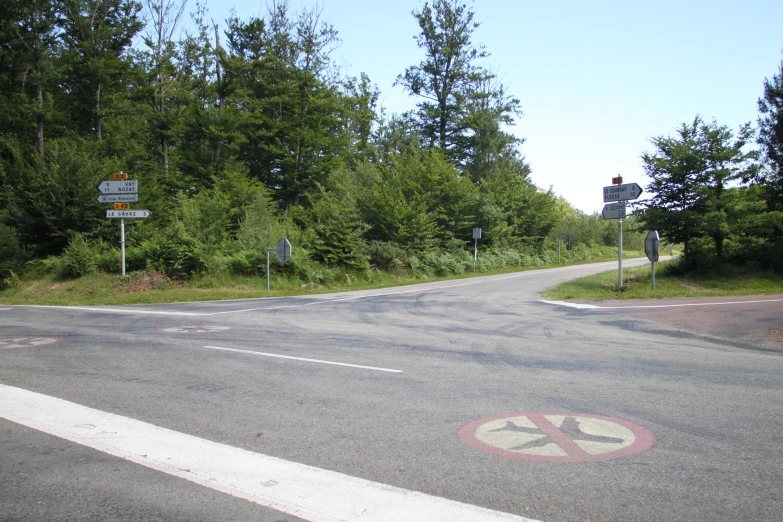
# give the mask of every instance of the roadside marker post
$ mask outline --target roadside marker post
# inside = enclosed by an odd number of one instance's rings
[[[657,231],[649,231],[645,239],[645,254],[651,262],[651,267],[652,289],[656,290],[655,271],[655,262],[657,262],[659,258],[659,251],[660,237]]]
[[[642,193],[644,189],[636,183],[622,184],[622,177],[618,175],[617,177],[612,178],[613,185],[609,186],[603,188],[604,203],[623,202],[619,204],[615,204],[605,205],[602,214],[605,219],[618,219],[618,289],[622,288],[623,280],[622,267],[623,245],[623,219],[626,215],[625,202],[629,200],[636,200]]]
[[[480,240],[482,233],[482,229],[478,227],[474,227],[476,228],[473,228],[474,250],[474,271],[476,270],[477,256],[477,242],[479,238]]]
[[[266,248],[266,290],[270,291],[270,253],[275,252],[279,260],[284,263],[290,259],[291,253],[291,245],[287,238],[285,238],[280,240],[275,248]]]

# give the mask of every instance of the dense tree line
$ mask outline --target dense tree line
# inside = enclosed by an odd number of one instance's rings
[[[336,28],[322,20],[318,8],[292,13],[286,1],[272,1],[265,16],[213,22],[203,4],[194,6],[190,33],[180,32],[186,12],[185,0],[6,0],[0,7],[0,239],[7,266],[83,248],[94,254],[86,266],[117,270],[117,225],[104,217],[105,206],[96,202],[95,184],[115,172],[124,171],[139,182],[140,207],[153,211],[153,217],[128,228],[128,264],[135,269],[155,268],[178,278],[225,267],[244,274],[262,271],[264,250],[285,235],[294,241],[298,259],[329,266],[354,268],[412,266],[425,259],[468,259],[472,227],[483,227],[482,248],[501,256],[541,260],[564,203],[533,185],[517,139],[506,130],[520,113],[520,104],[481,63],[487,52],[471,42],[476,23],[470,7],[459,0],[435,0],[413,13],[422,31],[416,37],[425,59],[400,74],[398,80],[419,102],[414,112],[388,115],[378,105],[379,91],[368,76],[344,77],[329,57],[339,40]]]
[[[759,100],[760,115],[757,130],[749,123],[741,126],[736,133],[714,121],[708,122],[698,115],[691,123],[682,124],[674,136],[658,136],[650,140],[656,149],[641,156],[645,171],[651,181],[646,189],[654,196],[639,205],[638,219],[641,226],[659,230],[662,236],[671,242],[684,244],[684,256],[681,267],[687,270],[709,269],[729,264],[758,266],[762,268],[783,269],[783,61],[777,75],[764,81],[764,95]]]

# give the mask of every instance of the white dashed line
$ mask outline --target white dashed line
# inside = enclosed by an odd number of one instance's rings
[[[321,360],[274,354],[245,350],[221,347],[213,346],[204,346],[204,348],[240,353],[274,358],[278,358],[299,361],[347,367],[393,373],[402,373],[402,370],[391,369],[376,367],[353,364]]]
[[[310,522],[452,522],[456,521],[487,522],[532,522],[527,518],[505,513],[297,463],[237,448],[181,433],[147,423],[25,390],[0,384],[0,417],[17,423],[237,497],[242,498]]]

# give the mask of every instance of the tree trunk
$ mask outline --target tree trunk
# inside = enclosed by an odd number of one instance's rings
[[[44,122],[43,99],[43,89],[42,84],[43,82],[40,63],[36,64],[36,73],[37,77],[36,86],[36,92],[37,112],[36,116],[37,122],[37,130],[36,134],[38,154],[42,159],[44,155]]]
[[[224,103],[222,92],[223,85],[222,84],[222,74],[220,60],[220,41],[219,28],[218,24],[214,24],[215,34],[215,53],[216,71],[218,91],[218,119],[222,118]]]
[[[102,132],[101,128],[102,124],[101,107],[101,97],[102,83],[99,81],[96,93],[96,133],[98,141],[102,140]]]

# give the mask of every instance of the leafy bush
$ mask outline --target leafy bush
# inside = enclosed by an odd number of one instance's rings
[[[0,290],[4,290],[17,287],[21,284],[21,280],[15,272],[11,270],[8,270],[4,273],[0,272]]]
[[[197,240],[186,234],[182,223],[175,223],[162,234],[152,239],[143,242],[141,246],[148,269],[155,270],[173,279],[188,279],[203,270],[206,265],[203,255],[199,250]]]
[[[251,276],[252,275],[263,275],[265,271],[265,251],[253,250],[242,250],[228,257],[226,261],[227,266],[230,272],[237,275]]]
[[[61,266],[61,276],[71,278],[77,278],[92,274],[97,271],[96,252],[93,244],[81,233],[74,233],[63,255],[63,262]]]
[[[367,252],[370,264],[375,268],[379,270],[391,271],[402,267],[407,259],[406,253],[395,244],[390,242],[373,240],[369,242],[367,246]]]
[[[23,258],[22,251],[19,245],[16,228],[12,227],[0,223],[0,278],[5,277],[10,272],[18,272],[22,264]]]

